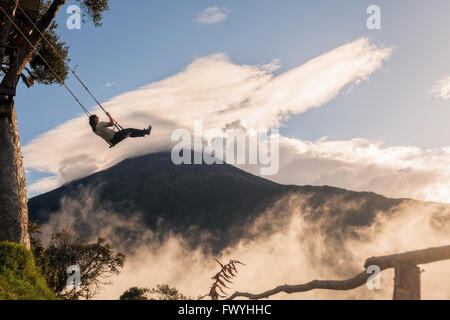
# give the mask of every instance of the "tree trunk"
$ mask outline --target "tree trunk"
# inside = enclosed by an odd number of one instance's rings
[[[421,298],[420,270],[420,268],[414,265],[406,264],[400,264],[395,267],[394,292],[394,300],[420,300]]]
[[[30,240],[28,230],[28,216],[26,182],[21,153],[16,114],[13,103],[11,101],[11,117],[0,117],[0,241],[6,241],[17,242],[23,244],[30,249]],[[6,101],[1,103],[7,103]]]
[[[30,249],[30,240],[28,230],[28,218],[26,182],[21,153],[16,114],[12,100],[0,99],[0,111],[6,111],[6,116],[0,114],[0,241],[9,241],[21,243]],[[29,62],[33,55],[34,49],[43,38],[37,31],[33,31],[28,40],[32,43],[32,47],[27,41],[20,50],[19,59],[19,67],[17,71],[10,69],[1,81],[0,85],[7,87],[15,86],[17,77]],[[66,0],[54,0],[47,11],[36,24],[39,30],[44,33],[55,17],[61,6],[65,4]],[[0,31],[0,39],[5,44],[4,34],[8,34],[5,26],[10,26],[5,24]],[[14,16],[15,6],[11,12],[10,16]]]

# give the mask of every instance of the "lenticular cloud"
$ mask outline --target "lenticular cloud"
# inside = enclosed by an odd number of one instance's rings
[[[46,173],[50,176],[31,185],[30,191],[34,193],[42,192],[72,180],[80,178],[111,166],[126,158],[164,150],[170,150],[170,136],[172,131],[179,128],[192,129],[194,121],[199,120],[203,122],[204,129],[222,129],[235,123],[239,123],[247,129],[264,131],[281,126],[290,115],[299,114],[315,107],[319,107],[333,99],[346,87],[360,83],[381,67],[383,62],[389,58],[392,52],[392,48],[380,48],[370,43],[368,39],[363,38],[340,46],[280,75],[273,75],[279,63],[275,61],[268,65],[240,65],[233,63],[225,54],[216,54],[194,60],[185,70],[174,75],[136,90],[117,96],[103,104],[121,123],[136,127],[146,127],[150,121],[154,128],[151,139],[128,141],[110,150],[101,139],[92,134],[87,121],[84,117],[75,118],[36,138],[24,147],[24,159],[27,169],[36,170]],[[90,112],[101,114],[100,110],[95,109]]]

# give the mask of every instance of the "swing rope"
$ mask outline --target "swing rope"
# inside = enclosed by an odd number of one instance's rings
[[[33,26],[52,49],[61,60],[68,68],[78,81],[93,99],[103,112],[108,115],[108,113],[106,110],[98,100],[92,93],[87,86],[79,77],[76,73],[74,68],[72,68],[66,59],[64,59],[60,53],[51,43],[22,8],[18,3],[17,7]],[[32,44],[24,34],[18,27],[14,22],[12,18],[1,8],[3,12],[8,18],[14,26],[29,44],[40,58],[42,59],[49,69],[55,76],[59,82],[63,84],[64,86],[79,104],[85,113],[88,117],[91,115],[87,109],[79,100],[72,91],[58,75]],[[124,128],[115,120],[114,125],[118,131]]]
[[[11,17],[8,15],[2,7],[0,7],[0,8],[12,24],[19,32],[22,36],[28,43],[33,49],[39,57],[40,57],[57,79],[68,91],[77,102],[88,117],[90,114],[86,107],[83,105],[73,92],[65,83],[53,69],[48,63],[45,59],[37,50],[24,34],[18,27]]]
[[[43,38],[56,54],[65,64],[78,81],[93,99],[105,114],[109,113],[106,110],[98,100],[93,94],[87,86],[79,77],[76,73],[74,68],[71,67],[69,63],[51,43],[45,35],[41,31],[32,20],[29,16],[19,4],[16,4],[18,8],[27,19],[38,32],[41,36]],[[123,127],[117,122],[115,122],[115,126],[117,126],[117,129],[123,129]]]

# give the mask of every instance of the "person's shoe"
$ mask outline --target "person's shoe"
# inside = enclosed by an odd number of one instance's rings
[[[146,135],[150,135],[151,133],[152,127],[150,124],[147,130],[146,128]]]

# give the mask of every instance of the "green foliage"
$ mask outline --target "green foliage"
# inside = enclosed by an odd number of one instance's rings
[[[77,0],[77,1],[80,5],[82,12],[83,22],[85,22],[85,18],[88,17],[93,23],[96,27],[98,27],[102,25],[101,23],[103,12],[109,10],[109,0]]]
[[[153,288],[149,291],[150,295],[150,300],[191,300],[191,298],[189,298],[184,295],[180,292],[174,287],[171,288],[168,284],[158,284],[156,288]]]
[[[147,295],[149,291],[149,289],[145,288],[132,287],[127,290],[120,296],[119,300],[148,300],[148,296]]]
[[[57,32],[58,24],[54,20],[44,33],[45,37],[50,41],[46,42],[43,38],[38,45],[37,50],[42,57],[47,61],[55,72],[56,76],[50,70],[39,55],[34,54],[29,63],[31,69],[27,77],[33,81],[46,85],[61,83],[66,80],[69,70],[64,60],[69,61],[68,57],[69,47],[65,42],[61,40]],[[103,17],[103,12],[109,9],[109,0],[77,0],[80,6],[82,14],[82,21],[91,20],[96,27],[101,26],[101,21]],[[42,17],[51,5],[52,1],[42,1],[40,11],[40,17]]]
[[[53,22],[49,28],[44,34],[49,41],[42,40],[38,45],[37,50],[39,53],[50,65],[53,70],[58,76],[55,76],[39,55],[35,54],[30,61],[30,66],[32,69],[32,74],[29,74],[39,83],[47,85],[58,83],[63,84],[57,79],[59,78],[63,83],[67,76],[69,71],[67,66],[63,59],[69,61],[67,57],[69,49],[65,42],[60,40],[60,36],[56,32],[57,24]]]
[[[134,287],[128,289],[120,296],[119,300],[192,300],[192,298],[188,297],[183,294],[177,289],[175,287],[171,287],[167,284],[158,284],[156,287],[151,289]]]
[[[5,242],[0,242],[0,300],[52,300],[56,299],[56,295],[49,289],[43,277],[35,266],[31,252],[23,246],[15,243]]]
[[[87,243],[83,240],[79,238],[75,238],[69,231],[63,230],[52,235],[51,239],[48,246],[44,247],[40,241],[35,239],[32,240],[32,250],[37,264],[40,268],[46,279],[48,284],[58,295],[67,299],[92,298],[96,295],[101,287],[111,283],[106,281],[109,277],[119,274],[125,262],[125,256],[121,253],[115,254],[111,248],[111,245],[104,240],[100,238],[94,243]],[[81,273],[81,284],[79,289],[66,291],[67,277],[68,279],[67,268],[72,265],[79,265]]]

